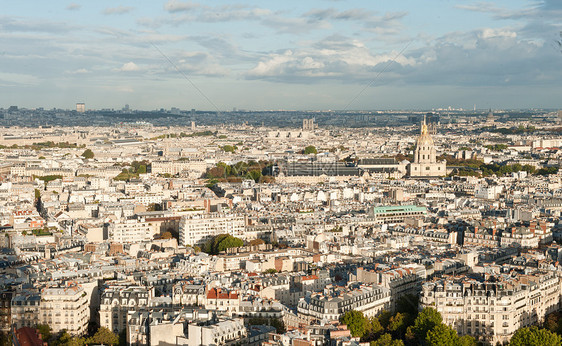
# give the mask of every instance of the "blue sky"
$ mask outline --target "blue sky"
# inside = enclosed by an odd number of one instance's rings
[[[475,103],[478,108],[562,108],[562,63],[561,36],[562,0],[529,1],[517,0],[489,1],[395,0],[347,1],[342,0],[226,1],[0,1],[0,106],[73,108],[75,102],[85,102],[88,108],[120,108],[127,103],[134,109],[183,108],[229,110],[233,108],[259,110],[292,109],[342,109],[351,102],[348,109],[425,109],[450,106],[472,108]]]

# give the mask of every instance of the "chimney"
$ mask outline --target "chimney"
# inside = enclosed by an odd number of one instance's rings
[[[535,235],[536,221],[531,221],[530,224],[530,231],[533,235],[533,236]]]
[[[513,237],[515,233],[516,228],[514,227],[512,227],[511,232],[511,236]]]
[[[474,230],[475,236],[478,232],[478,228],[477,224],[474,228]]]

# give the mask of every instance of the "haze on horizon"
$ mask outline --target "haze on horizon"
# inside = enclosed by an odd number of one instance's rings
[[[0,106],[72,108],[76,102],[85,102],[88,108],[120,108],[127,103],[134,109],[180,108],[215,109],[159,52],[157,46],[221,111],[233,109],[342,109],[357,96],[348,109],[428,109],[440,107],[487,108],[562,108],[562,69],[561,34],[562,2],[555,0],[442,1],[420,2],[415,0],[385,1],[335,1],[325,0],[269,2],[257,1],[155,1],[139,3],[135,1],[50,1],[13,2],[1,0],[3,11],[0,20]]]

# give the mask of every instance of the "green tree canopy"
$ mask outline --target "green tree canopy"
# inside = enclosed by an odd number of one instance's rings
[[[425,340],[427,346],[458,346],[459,337],[456,332],[450,327],[442,323],[438,324],[428,331]]]
[[[510,346],[531,346],[554,345],[562,345],[562,337],[545,329],[540,329],[535,326],[533,327],[526,327],[518,329],[510,341]]]
[[[87,149],[82,153],[81,157],[82,156],[86,159],[90,159],[94,158],[94,154],[91,149]]]
[[[348,311],[340,317],[340,323],[345,324],[350,331],[352,336],[357,337],[362,337],[368,332],[370,328],[370,324],[368,320],[361,311],[353,310]]]
[[[37,326],[37,328],[42,337],[42,338],[44,341],[48,341],[51,337],[52,335],[52,331],[49,325],[45,324],[41,324]]]
[[[101,326],[92,337],[86,339],[86,344],[91,344],[102,345],[100,344],[109,345],[119,345],[119,336],[117,335],[107,328]]]
[[[70,335],[65,329],[60,335],[54,342],[53,344],[56,346],[84,346],[85,344],[85,339],[80,337],[74,337]]]
[[[244,242],[240,239],[232,236],[228,234],[221,234],[214,237],[206,243],[203,247],[203,251],[209,254],[217,254],[229,248],[244,246]]]
[[[392,339],[392,337],[390,334],[386,333],[376,340],[371,342],[369,346],[404,346],[404,342],[402,340],[398,340]]]
[[[418,341],[422,341],[426,339],[427,333],[438,325],[442,324],[442,318],[439,312],[432,308],[426,307],[420,312],[414,322],[412,329],[412,331]]]
[[[310,145],[306,147],[303,152],[305,154],[317,154],[317,150],[314,145]]]

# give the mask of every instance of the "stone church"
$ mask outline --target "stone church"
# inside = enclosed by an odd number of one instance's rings
[[[408,169],[408,176],[413,177],[437,177],[446,175],[446,160],[437,161],[436,155],[437,157],[435,146],[432,138],[428,130],[425,117],[421,125],[421,133],[417,141],[414,156],[414,162],[409,164]]]

